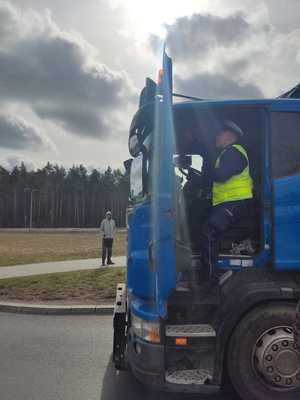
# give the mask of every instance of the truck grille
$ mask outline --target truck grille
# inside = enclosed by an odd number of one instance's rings
[[[182,336],[187,337],[215,337],[216,333],[214,329],[211,325],[205,324],[188,324],[186,325],[167,325],[166,328],[166,336],[169,337],[178,337]]]

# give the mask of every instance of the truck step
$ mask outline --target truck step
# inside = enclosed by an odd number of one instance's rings
[[[216,337],[216,333],[214,329],[211,325],[205,324],[187,324],[183,325],[167,325],[166,328],[166,336],[171,337],[181,337],[179,336],[188,337],[193,337],[197,338],[202,337]]]
[[[212,379],[212,377],[207,370],[197,369],[190,369],[188,370],[183,370],[167,371],[166,374],[166,380],[168,383],[184,385],[203,385],[209,383]]]

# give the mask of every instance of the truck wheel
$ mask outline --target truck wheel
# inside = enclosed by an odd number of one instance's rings
[[[300,355],[294,343],[293,330],[295,319],[295,305],[287,303],[274,303],[261,306],[253,310],[243,318],[235,329],[229,344],[227,356],[227,367],[231,382],[243,400],[300,400]]]

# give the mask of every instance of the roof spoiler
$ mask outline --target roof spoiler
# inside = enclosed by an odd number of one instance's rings
[[[300,99],[300,82],[299,84],[295,86],[295,87],[291,89],[287,92],[279,96],[278,95],[278,99],[283,98],[291,98]]]

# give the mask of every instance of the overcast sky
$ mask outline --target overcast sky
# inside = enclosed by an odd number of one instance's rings
[[[174,83],[176,90],[192,95],[211,98],[254,98],[275,96],[289,89],[300,81],[300,0],[290,0],[126,0],[0,0],[0,164],[8,167],[24,160],[29,167],[39,167],[50,161],[68,166],[81,163],[91,167],[119,167],[128,156],[127,145],[128,127],[137,105],[138,97],[146,76],[156,79],[161,57],[161,44],[166,40],[169,52],[174,61]]]

